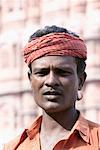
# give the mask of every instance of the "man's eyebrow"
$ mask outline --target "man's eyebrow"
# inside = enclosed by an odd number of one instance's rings
[[[73,69],[68,67],[60,67],[62,68],[58,67],[60,68],[55,68],[56,71],[61,71],[59,70],[69,72],[73,72]]]
[[[71,69],[73,68],[68,65],[63,65],[62,67],[62,64],[57,66],[54,68],[66,69]]]
[[[36,71],[43,70],[47,70],[49,68],[45,67],[38,67],[34,68],[31,70],[35,72]]]

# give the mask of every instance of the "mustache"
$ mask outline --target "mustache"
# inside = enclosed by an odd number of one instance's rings
[[[43,90],[43,95],[50,95],[54,94],[55,95],[62,95],[62,90],[58,89],[51,88],[47,88]]]

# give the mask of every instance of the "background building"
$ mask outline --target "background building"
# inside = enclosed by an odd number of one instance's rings
[[[0,143],[4,143],[12,138],[20,132],[34,119],[41,113],[41,111],[34,102],[31,91],[29,82],[27,77],[27,73],[28,69],[22,58],[22,52],[21,50],[27,41],[30,35],[37,29],[43,26],[48,25],[53,25],[51,24],[59,25],[66,28],[76,32],[78,34],[84,39],[87,45],[88,50],[87,71],[88,77],[85,85],[83,90],[84,94],[83,100],[76,106],[84,113],[86,117],[93,121],[100,123],[100,78],[100,49],[99,51],[100,43],[100,18],[99,20],[100,12],[100,1],[98,0],[37,0],[0,0],[0,111]]]

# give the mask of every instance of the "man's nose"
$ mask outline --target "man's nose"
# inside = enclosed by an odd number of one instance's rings
[[[54,87],[59,86],[59,84],[60,82],[58,77],[52,70],[48,75],[45,81],[45,85],[49,87]]]

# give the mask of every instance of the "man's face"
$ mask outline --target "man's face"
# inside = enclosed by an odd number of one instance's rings
[[[77,93],[79,86],[79,78],[77,74],[77,66],[75,62],[75,58],[70,56],[46,56],[35,60],[36,61],[33,61],[31,65],[32,69],[32,75],[31,73],[30,78],[33,94],[34,98],[37,104],[43,109],[47,112],[50,113],[64,111],[73,107],[74,107],[76,99],[77,99]]]

